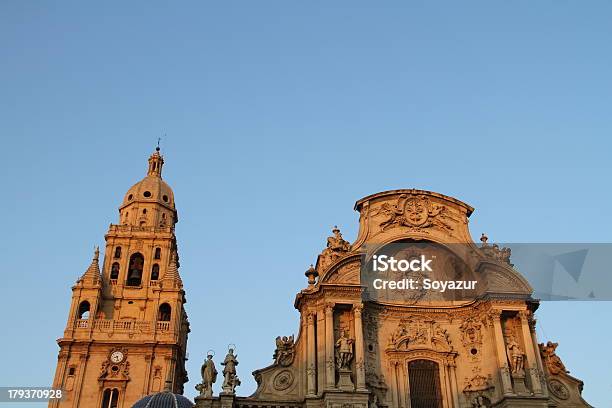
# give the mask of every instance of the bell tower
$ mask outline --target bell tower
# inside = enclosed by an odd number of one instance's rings
[[[173,393],[182,393],[184,383],[188,380],[185,368],[186,348],[189,325],[184,306],[186,302],[182,281],[179,274],[179,260],[174,226],[178,221],[172,189],[162,179],[163,158],[158,147],[149,158],[147,175],[128,190],[119,209],[119,223],[110,225],[105,238],[104,258],[100,267],[100,255],[97,247],[91,264],[72,288],[72,299],[66,327],[58,343],[60,348],[53,386],[62,389],[66,395],[63,400],[50,402],[49,407],[129,408],[144,395],[163,390],[167,380]]]

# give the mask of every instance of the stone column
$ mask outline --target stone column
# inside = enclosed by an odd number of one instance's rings
[[[536,359],[538,370],[538,374],[540,378],[540,382],[543,395],[548,397],[548,391],[544,374],[544,368],[542,358],[540,352],[537,338],[536,327],[536,321],[532,314],[529,321],[532,339],[532,343],[536,354]]]
[[[524,311],[520,311],[519,316],[521,321],[521,325],[525,349],[526,358],[527,362],[526,366],[529,373],[533,394],[542,394],[542,389],[538,372],[538,368],[534,349],[532,336],[530,331],[527,313]]]
[[[495,310],[490,315],[493,325],[494,336],[498,360],[498,368],[499,368],[502,386],[502,391],[504,395],[512,394],[513,392],[507,360],[506,351],[501,323],[501,311]]]
[[[456,366],[454,362],[450,362],[448,366],[448,373],[450,381],[450,385],[451,399],[455,408],[460,408],[459,399],[459,391],[457,383],[456,374]]]
[[[335,389],[335,344],[333,320],[333,311],[335,304],[333,303],[327,303],[325,307],[325,332],[326,340],[325,338],[326,362],[326,389]]]
[[[392,387],[392,391],[393,407],[400,407],[399,396],[399,388],[400,386],[398,376],[398,366],[399,362],[395,361],[390,361],[391,371],[391,379],[393,383]]]
[[[313,312],[308,312],[307,317],[307,387],[307,396],[311,397],[316,395],[316,375],[315,346],[316,348],[315,339],[315,329],[314,325],[315,313]]]
[[[355,333],[355,357],[356,379],[356,387],[357,391],[366,391],[365,376],[365,366],[364,343],[363,335],[362,316],[363,304],[353,306]]]

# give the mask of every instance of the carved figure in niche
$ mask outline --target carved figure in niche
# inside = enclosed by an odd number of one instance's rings
[[[348,241],[344,240],[340,231],[336,225],[332,231],[333,235],[327,238],[327,247],[323,251],[320,256],[319,262],[319,266],[324,269],[331,264],[341,257],[345,255],[350,249],[350,244]]]
[[[550,341],[546,345],[542,344],[539,345],[541,355],[543,357],[549,372],[553,375],[557,375],[561,373],[569,373],[564,364],[561,360],[556,354],[556,348],[558,347],[558,343],[554,343]]]
[[[369,407],[372,408],[378,408],[378,398],[375,393],[372,400],[369,404]]]
[[[346,330],[342,330],[340,338],[337,340],[335,345],[336,349],[336,365],[339,370],[348,369],[353,357],[353,348],[354,340],[349,338]]]
[[[237,355],[234,355],[234,348],[229,348],[228,352],[223,362],[221,363],[224,367],[223,372],[224,378],[224,382],[222,386],[224,393],[231,394],[235,394],[235,387],[240,385],[241,383],[236,373],[236,366],[239,364],[237,360]]]
[[[212,385],[216,382],[218,373],[214,363],[212,359],[213,355],[209,353],[206,359],[201,368],[202,383],[195,386],[196,390],[200,391],[200,395],[208,398],[212,397]]]
[[[273,355],[274,363],[280,365],[284,367],[289,366],[293,362],[295,351],[294,336],[292,335],[288,337],[286,336],[278,336],[276,339],[276,349]]]
[[[511,373],[522,373],[524,370],[524,354],[520,346],[514,337],[511,336],[507,338],[506,344],[506,348],[507,356],[510,366]]]

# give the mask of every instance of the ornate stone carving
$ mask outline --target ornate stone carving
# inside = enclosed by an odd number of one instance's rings
[[[379,224],[382,231],[393,225],[401,225],[415,230],[433,227],[445,230],[452,230],[453,228],[446,221],[446,206],[434,203],[426,195],[413,195],[401,194],[396,204],[384,203],[379,209],[377,214],[382,214],[384,218]]]
[[[195,389],[199,391],[201,396],[208,398],[212,397],[212,385],[216,382],[218,373],[214,363],[212,359],[213,355],[209,353],[207,356],[207,358],[201,367],[202,383],[196,385]]]
[[[510,262],[511,252],[511,248],[501,247],[497,244],[489,245],[487,241],[488,241],[488,237],[483,233],[480,239],[482,244],[480,248],[481,252],[487,257],[494,260],[513,266],[514,265]]]
[[[333,235],[327,238],[327,247],[324,249],[319,257],[317,268],[324,270],[338,259],[346,255],[350,250],[350,243],[343,239],[342,235],[338,227],[335,225],[332,231]]]
[[[409,320],[405,321],[401,321],[393,334],[391,335],[388,350],[405,351],[414,348],[429,348],[442,351],[452,351],[452,345],[447,330],[442,328],[439,324],[432,321],[418,320]]]
[[[122,380],[126,381],[130,379],[129,374],[130,363],[127,360],[128,350],[124,348],[114,348],[109,351],[107,359],[102,363],[99,378],[100,381],[112,379],[113,380]]]
[[[469,318],[462,323],[460,327],[462,343],[467,352],[467,354],[471,361],[475,362],[480,360],[482,344],[482,333],[481,328],[483,324],[474,318]]]
[[[283,370],[278,373],[274,378],[273,383],[272,383],[275,390],[282,391],[287,390],[293,384],[294,380],[293,373],[289,370]]]
[[[558,398],[562,400],[567,400],[570,396],[570,392],[567,386],[566,386],[560,381],[556,379],[551,379],[549,382],[548,387],[551,393]]]
[[[273,355],[274,363],[283,367],[286,367],[292,364],[295,356],[295,349],[294,336],[292,335],[288,337],[286,336],[278,336],[276,339],[276,349]]]
[[[474,367],[473,371],[474,375],[471,379],[465,378],[465,384],[463,392],[466,393],[478,393],[487,392],[494,389],[493,382],[491,375],[485,376],[481,374],[481,369],[478,367]]]
[[[546,345],[542,344],[539,344],[540,353],[543,359],[550,374],[557,375],[563,373],[569,373],[564,364],[561,360],[556,354],[556,348],[558,347],[558,343],[554,343],[549,341]]]

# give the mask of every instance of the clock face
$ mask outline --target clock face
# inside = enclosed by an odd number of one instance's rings
[[[122,352],[120,351],[116,351],[111,354],[110,359],[113,363],[119,363],[123,360],[124,356]]]

